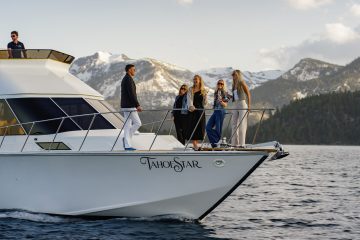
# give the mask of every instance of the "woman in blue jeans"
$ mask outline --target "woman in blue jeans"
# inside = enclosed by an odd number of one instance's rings
[[[206,126],[206,131],[210,142],[212,147],[216,148],[218,143],[221,138],[223,121],[226,113],[225,109],[229,100],[224,80],[223,81],[222,79],[217,82],[217,86],[214,95],[214,103],[213,105],[214,111],[208,122]]]

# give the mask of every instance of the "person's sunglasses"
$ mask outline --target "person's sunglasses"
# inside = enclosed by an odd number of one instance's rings
[[[224,85],[224,83],[218,82],[220,83],[216,83],[219,85]]]
[[[184,87],[180,88],[180,90],[186,90],[186,88],[182,88]]]
[[[16,35],[11,35],[12,38],[16,37]]]

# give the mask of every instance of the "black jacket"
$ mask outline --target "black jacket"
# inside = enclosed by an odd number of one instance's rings
[[[136,108],[140,105],[137,99],[136,88],[135,82],[134,81],[132,77],[128,74],[126,74],[122,80],[121,85],[121,108]]]

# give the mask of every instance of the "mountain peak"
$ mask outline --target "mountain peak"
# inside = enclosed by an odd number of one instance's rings
[[[98,59],[97,60],[97,62],[107,62],[105,63],[109,62],[109,60],[112,55],[111,53],[107,52],[98,51],[98,53],[97,51],[94,55],[94,58]]]
[[[99,51],[97,52],[87,58],[93,59],[96,63],[97,64],[107,64],[117,62],[129,61],[133,59],[129,58],[126,54],[114,54],[107,52]]]
[[[360,68],[360,57],[357,58],[347,65],[346,67],[350,67],[349,66],[356,68]]]
[[[125,54],[121,54],[122,59],[125,61],[131,60],[131,58],[130,58],[126,55]]]
[[[338,65],[337,65],[318,60],[310,58],[304,58],[299,61],[294,67],[284,74],[281,76],[285,79],[290,79],[300,81],[306,81],[326,76],[329,76],[335,73],[340,69],[343,67]]]
[[[295,65],[302,64],[306,63],[305,64],[307,63],[310,64],[310,63],[317,64],[330,64],[328,63],[317,59],[309,58],[304,58],[300,60],[298,64]]]

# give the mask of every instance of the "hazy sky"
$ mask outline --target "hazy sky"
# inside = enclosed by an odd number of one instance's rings
[[[20,41],[24,42],[27,48],[50,48],[60,50],[78,57],[89,55],[99,51],[106,51],[116,54],[124,53],[132,58],[150,57],[169,62],[193,70],[230,66],[244,70],[287,69],[304,57],[311,57],[340,64],[346,64],[360,55],[360,0],[95,0],[18,0],[1,2],[0,45],[4,49],[10,40],[10,30],[18,30],[20,34]]]

